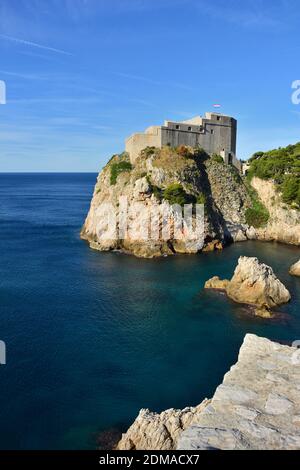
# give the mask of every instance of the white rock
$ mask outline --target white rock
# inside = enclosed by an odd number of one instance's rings
[[[252,304],[258,306],[262,306],[273,307],[288,302],[291,297],[289,292],[275,275],[272,268],[263,263],[260,263],[256,257],[242,257],[239,258],[238,263],[233,276],[227,288],[227,293],[229,297],[238,302]]]
[[[300,259],[299,261],[292,265],[290,268],[289,272],[291,275],[300,276]]]
[[[267,413],[277,415],[283,414],[287,412],[293,407],[293,403],[285,397],[279,395],[274,393],[271,393],[268,398],[267,402],[266,403],[265,409]]]

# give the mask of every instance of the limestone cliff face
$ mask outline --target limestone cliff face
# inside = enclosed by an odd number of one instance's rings
[[[280,194],[276,190],[274,184],[270,181],[262,180],[256,177],[254,177],[250,183],[257,192],[260,199],[269,211],[270,215],[269,221],[266,226],[267,227],[256,229],[256,237],[261,240],[269,241],[273,240],[289,244],[300,245],[300,211],[288,208],[281,200]]]
[[[139,449],[146,450],[170,450],[176,448],[180,450],[206,450],[210,449],[231,450],[300,450],[300,357],[298,349],[280,344],[249,334],[245,338],[239,353],[238,361],[224,377],[223,382],[216,390],[212,400],[206,400],[197,407],[180,410],[168,410],[158,415],[143,409],[133,424],[123,436],[116,449],[129,450]]]
[[[172,199],[166,195],[180,189],[187,202],[205,203],[204,234],[204,249],[221,249],[223,244],[230,240],[246,240],[245,210],[252,204],[245,186],[235,168],[214,160],[190,148],[179,153],[168,147],[162,149],[145,149],[131,168],[126,156],[116,156],[107,164],[99,175],[88,215],[81,233],[81,237],[89,241],[91,248],[102,250],[118,249],[142,257],[153,257],[178,253],[195,253],[201,251],[203,243],[200,233],[195,232],[193,239],[188,232],[183,231],[181,239],[176,238],[172,232],[167,240],[162,237],[145,239],[141,234],[142,230],[147,222],[147,215],[152,209],[163,208],[165,213],[174,214],[171,207]],[[107,218],[101,209],[104,204],[111,204],[114,208],[118,220],[121,213],[120,197],[125,196],[130,206],[136,203],[140,204],[139,214],[129,214],[130,229],[122,236],[101,237],[107,227]],[[151,221],[155,231],[161,235],[163,227],[159,219]]]

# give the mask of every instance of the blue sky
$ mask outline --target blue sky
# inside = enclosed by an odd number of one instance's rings
[[[291,103],[291,83],[299,78],[300,42],[299,35],[300,5],[298,0],[78,0],[0,0],[0,79],[7,83],[7,105],[0,105],[0,171],[98,171],[111,155],[123,150],[125,137],[152,124],[160,124],[165,119],[181,120],[212,109],[212,103],[222,103],[221,112],[238,118],[238,156],[245,159],[255,151],[286,145],[300,140],[300,107]]]

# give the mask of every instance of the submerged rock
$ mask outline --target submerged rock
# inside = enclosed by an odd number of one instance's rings
[[[218,276],[214,276],[214,277],[210,279],[207,281],[206,282],[204,287],[207,289],[215,289],[226,290],[228,285],[230,281],[225,279],[226,280],[221,280]]]
[[[209,242],[208,241],[204,248],[203,246],[202,252],[209,252],[219,250],[223,250],[223,245],[221,241],[217,240],[212,240],[214,241]]]
[[[221,281],[218,277],[214,277],[205,283],[205,288],[225,289],[228,297],[237,302],[256,306],[255,314],[267,318],[272,316],[268,309],[289,302],[291,295],[287,289],[275,275],[272,268],[261,262],[255,257],[242,257],[238,259],[238,264],[230,281],[226,280]]]
[[[300,276],[300,258],[299,261],[294,264],[290,267],[289,273],[292,275],[296,276]]]

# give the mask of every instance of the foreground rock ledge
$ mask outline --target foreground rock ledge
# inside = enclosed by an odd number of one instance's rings
[[[160,414],[154,413],[147,409],[141,409],[138,416],[125,435],[124,433],[121,440],[117,446],[116,450],[172,450],[176,449],[178,439],[181,432],[196,421],[197,417],[209,402],[208,400],[204,400],[201,404],[195,407],[188,407],[182,410],[170,409],[165,411]]]
[[[210,405],[206,407],[199,417],[198,422],[181,433],[178,445],[178,449],[192,450],[197,449],[253,449],[261,450],[300,449],[300,356],[295,348],[282,345],[248,333],[240,350],[238,361],[225,376],[222,384],[217,389]]]
[[[294,264],[290,267],[289,273],[292,275],[296,276],[300,276],[300,258],[299,261]]]
[[[211,401],[206,400],[198,407],[181,410],[168,410],[160,414],[151,413],[147,410],[142,410],[136,420],[119,442],[118,449],[169,450],[176,448],[180,450],[240,449],[263,450],[300,450],[300,355],[296,348],[282,345],[248,333],[245,338],[239,353],[238,361],[224,377],[223,382],[217,389]]]
[[[240,256],[238,263],[231,280],[221,280],[216,276],[209,280],[205,284],[205,288],[226,290],[227,296],[239,303],[243,303],[256,306],[256,314],[262,316],[268,316],[268,310],[273,307],[289,302],[291,298],[290,293],[275,275],[271,267],[261,262],[255,257],[246,257]]]

